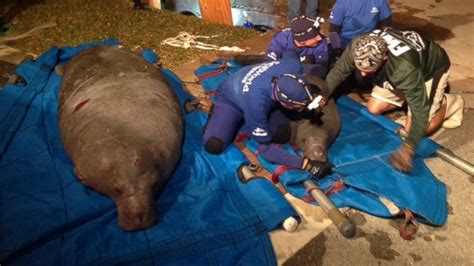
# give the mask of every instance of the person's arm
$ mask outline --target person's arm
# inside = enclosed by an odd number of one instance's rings
[[[329,98],[338,86],[344,82],[345,80],[355,69],[354,59],[352,53],[352,45],[355,40],[353,40],[347,47],[342,54],[339,60],[335,64],[333,68],[330,71],[326,78],[326,82],[328,91],[328,95],[324,95]]]
[[[329,23],[330,21],[329,30],[329,36],[334,55],[338,57],[342,54],[343,50],[342,49],[341,37],[340,36],[341,29],[343,25],[345,14],[345,10],[344,5],[340,4],[342,3],[338,1],[336,1],[331,11],[330,18]]]
[[[250,136],[259,144],[258,150],[260,155],[265,159],[273,163],[290,166],[295,168],[304,170],[309,172],[314,176],[319,178],[331,172],[331,165],[327,163],[323,162],[308,160],[297,155],[286,151],[278,145],[271,143],[272,137],[269,131],[268,122],[268,114],[271,109],[271,105],[262,101],[265,98],[253,97],[250,100],[249,112],[244,113],[246,124],[250,132]]]
[[[340,25],[336,25],[331,23],[329,27],[329,36],[331,43],[332,48],[334,53],[335,53],[337,49],[338,52],[338,55],[342,54],[342,47],[340,35],[340,29],[341,29]]]
[[[401,84],[400,89],[404,91],[407,103],[412,115],[412,123],[409,134],[406,140],[408,144],[415,148],[417,147],[421,139],[425,136],[426,130],[428,124],[430,107],[429,98],[426,91],[423,75],[419,69],[417,69],[409,74],[409,76],[404,80],[406,80],[405,84]]]
[[[244,115],[245,123],[250,135],[256,142],[261,143],[267,143],[271,142],[272,138],[271,134],[269,130],[268,119],[268,115],[272,107],[271,99],[267,98],[262,90],[256,86],[251,89],[251,97],[247,97],[246,107],[244,111]],[[258,93],[261,92],[261,95]]]
[[[275,35],[272,39],[266,53],[266,58],[269,60],[274,61],[279,59],[282,58],[283,47],[282,46],[280,43],[280,39],[282,38],[282,33],[280,32],[276,34]]]
[[[382,30],[386,28],[391,27],[392,21],[392,16],[390,16],[378,22],[377,27],[377,28],[382,29]]]
[[[273,163],[278,164],[289,166],[294,167],[292,168],[302,169],[303,162],[303,158],[295,154],[292,154],[286,151],[277,144],[269,143],[259,143],[258,151],[261,156],[266,160]]]
[[[380,7],[379,20],[378,25],[377,23],[377,28],[383,29],[391,26],[392,18],[392,12],[390,8],[389,4],[387,1],[383,1],[383,2]]]
[[[404,172],[412,172],[412,162],[416,148],[425,134],[428,123],[430,107],[429,98],[426,92],[423,76],[420,70],[408,67],[399,68],[407,74],[401,83],[396,84],[397,87],[404,91],[405,96],[412,115],[412,120],[409,134],[404,143],[399,149],[390,156],[390,163],[398,170]]]
[[[324,79],[328,71],[329,61],[329,50],[327,40],[328,39],[324,38],[322,40],[315,49],[312,49],[314,58],[315,58],[315,62],[311,67],[310,74],[321,78]]]
[[[249,99],[248,106],[248,111],[244,112],[246,126],[247,126],[251,137],[259,144],[259,152],[262,156],[262,157],[271,162],[279,164],[288,165],[297,168],[301,168],[303,160],[301,157],[287,152],[279,146],[271,143],[272,141],[272,137],[269,130],[268,121],[269,113],[272,109],[272,105],[264,100],[274,100],[263,97],[259,97],[259,95],[255,95]]]
[[[331,173],[332,169],[332,165],[329,163],[321,161],[312,160],[305,158],[299,156],[288,152],[283,149],[278,145],[274,144],[259,144],[259,152],[262,157],[266,160],[274,163],[293,167],[294,168],[309,172],[313,176],[317,178],[321,178]]]

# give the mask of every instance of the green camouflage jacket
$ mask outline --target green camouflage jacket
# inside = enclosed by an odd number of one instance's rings
[[[424,135],[428,123],[430,106],[434,96],[434,89],[430,96],[426,93],[425,82],[433,78],[433,84],[437,84],[441,75],[449,69],[450,63],[449,59],[445,51],[432,40],[413,31],[399,31],[392,29],[387,29],[383,31],[377,30],[369,34],[374,34],[379,35],[384,38],[388,45],[388,59],[379,71],[375,74],[374,83],[383,88],[391,90],[398,89],[402,91],[405,95],[407,103],[412,113],[413,120],[410,132],[406,142],[415,148]],[[326,80],[330,94],[355,70],[356,70],[352,53],[354,45],[360,37],[358,37],[351,42],[329,73]]]

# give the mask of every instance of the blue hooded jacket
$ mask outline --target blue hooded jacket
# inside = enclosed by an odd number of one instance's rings
[[[322,36],[322,40],[318,43],[316,47],[296,47],[290,28],[288,28],[276,33],[272,39],[266,54],[268,60],[277,60],[281,59],[284,53],[288,51],[295,51],[299,57],[301,62],[305,62],[309,58],[314,59],[314,63],[303,63],[304,72],[313,75],[324,78],[328,71],[329,53],[328,45],[326,37]]]
[[[273,88],[272,81],[285,73],[303,74],[303,68],[295,52],[290,51],[284,54],[283,59],[245,67],[232,75],[219,85],[218,91],[224,98],[229,103],[242,110],[247,128],[257,142],[262,143],[270,142],[272,138],[268,132],[268,118],[271,111],[276,108],[276,103],[273,97]]]

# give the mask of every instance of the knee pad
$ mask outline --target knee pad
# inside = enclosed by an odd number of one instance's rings
[[[207,141],[204,146],[206,150],[206,151],[212,154],[218,154],[222,153],[225,147],[224,148],[224,143],[219,139],[215,137],[210,137]]]
[[[289,142],[289,141],[291,137],[291,128],[289,124],[285,124],[287,125],[279,125],[272,139],[273,142],[279,144],[283,144]]]

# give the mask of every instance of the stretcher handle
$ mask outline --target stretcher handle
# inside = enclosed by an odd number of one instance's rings
[[[435,151],[436,155],[443,160],[451,164],[461,170],[470,175],[474,175],[474,167],[471,163],[456,155],[450,150],[445,148],[442,148]],[[408,133],[406,131],[402,126],[397,132],[397,133],[400,137],[404,138],[408,137]]]
[[[320,188],[311,180],[305,180],[304,185],[314,199],[316,200],[330,220],[332,221],[338,230],[344,237],[348,238],[352,238],[356,233],[356,226],[353,222],[340,212],[338,208],[334,204]]]

